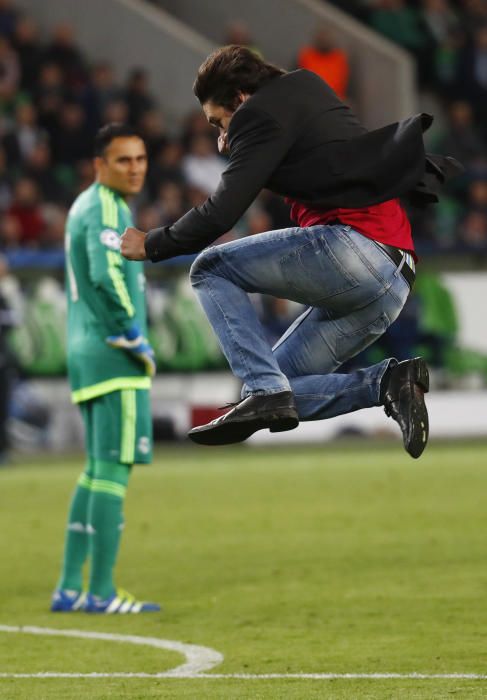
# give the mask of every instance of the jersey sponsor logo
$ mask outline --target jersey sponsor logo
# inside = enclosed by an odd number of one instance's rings
[[[104,229],[100,235],[100,240],[102,244],[111,249],[118,251],[120,250],[120,238],[117,232],[111,229]]]
[[[150,451],[151,446],[149,437],[140,437],[138,443],[137,447],[138,451],[142,454],[148,454]]]

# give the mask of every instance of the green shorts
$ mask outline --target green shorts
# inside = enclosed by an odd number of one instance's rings
[[[126,464],[147,463],[152,462],[152,447],[153,441],[149,391],[144,389],[123,389],[111,392],[79,404],[84,422],[86,447],[89,457],[96,460]]]

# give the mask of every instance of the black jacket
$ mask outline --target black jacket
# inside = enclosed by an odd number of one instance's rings
[[[298,70],[274,79],[251,96],[237,109],[230,122],[228,133],[230,159],[216,191],[204,204],[193,209],[172,225],[150,231],[145,240],[146,254],[154,262],[182,254],[198,252],[233,227],[263,188],[322,209],[367,207],[396,197],[408,197],[416,205],[437,201],[437,189],[456,168],[456,161],[438,156],[425,156],[422,134],[432,123],[432,116],[421,114],[371,132],[362,127],[351,111],[318,76],[305,70]]]

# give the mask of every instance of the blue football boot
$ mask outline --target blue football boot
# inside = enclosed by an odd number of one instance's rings
[[[155,603],[140,601],[136,600],[134,596],[122,589],[118,589],[113,595],[106,599],[101,599],[97,596],[88,593],[82,611],[90,613],[117,614],[132,614],[161,611],[160,605]]]
[[[80,611],[86,600],[86,593],[72,590],[61,589],[57,589],[53,594],[51,601],[51,606],[50,610],[53,612],[75,612]]]

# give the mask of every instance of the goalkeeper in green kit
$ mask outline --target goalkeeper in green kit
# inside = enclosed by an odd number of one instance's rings
[[[137,613],[160,610],[159,605],[140,601],[114,585],[113,574],[123,527],[123,504],[132,467],[135,463],[149,463],[152,457],[152,433],[149,396],[151,378],[155,372],[154,354],[146,338],[145,280],[142,262],[127,262],[120,254],[120,234],[133,222],[125,198],[139,193],[143,186],[147,167],[146,145],[132,128],[119,124],[108,124],[98,131],[95,146],[96,182],[79,195],[69,212],[66,234],[66,279],[68,303],[68,371],[73,401],[80,406],[84,423],[87,458],[85,469],[78,480],[69,512],[61,577],[52,598],[51,611],[81,611],[97,613]],[[90,566],[88,592],[83,592],[82,567],[88,559]]]

